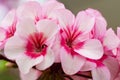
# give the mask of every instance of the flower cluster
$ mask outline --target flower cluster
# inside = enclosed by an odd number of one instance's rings
[[[8,60],[16,64],[20,72],[21,80],[120,80],[120,29],[118,26],[117,32],[117,36],[115,33],[112,29],[112,28],[107,29],[107,22],[99,11],[90,8],[82,11],[79,11],[77,15],[76,16],[69,10],[65,8],[64,4],[54,0],[47,2],[43,4],[41,4],[38,2],[34,1],[30,1],[23,4],[16,9],[11,10],[4,18],[0,23],[0,55],[4,57]]]

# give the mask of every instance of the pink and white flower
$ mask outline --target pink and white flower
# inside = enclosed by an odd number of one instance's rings
[[[36,66],[39,70],[44,70],[53,64],[54,60],[54,55],[52,50],[51,47],[53,45],[54,37],[56,36],[53,36],[57,33],[58,29],[58,26],[53,21],[49,20],[42,20],[40,21],[35,25],[34,21],[30,19],[24,19],[22,20],[21,20],[17,26],[16,30],[15,35],[8,40],[5,46],[5,49],[4,49],[6,57],[9,59],[15,60],[18,66],[20,71],[23,73],[28,73],[32,67]]]
[[[96,69],[95,66],[92,70],[93,80],[101,80],[101,76],[102,76],[102,80],[113,80],[117,74],[119,70],[118,65],[118,64],[117,60],[113,57],[111,57],[116,55],[116,50],[120,42],[120,41],[114,32],[111,28],[107,30],[106,28],[107,26],[106,20],[104,18],[100,13],[99,11],[91,9],[87,9],[86,11],[88,15],[94,16],[95,18],[95,24],[93,29],[91,33],[92,38],[95,39],[99,39],[97,40],[101,41],[102,44],[104,49],[104,57],[103,57],[99,60],[90,61],[89,59],[89,61],[92,63],[88,66],[91,66],[94,64],[95,65],[96,63]],[[114,62],[114,68],[112,65]],[[85,65],[83,66],[87,66],[88,65]]]
[[[61,28],[60,32],[59,36],[60,35],[59,41],[60,45],[58,49],[60,49],[60,53],[57,49],[56,52],[56,54],[61,57],[60,58],[62,66],[63,69],[66,74],[72,75],[76,73],[81,70],[82,67],[85,63],[87,58],[91,59],[96,60],[100,59],[103,55],[103,48],[100,41],[99,40],[90,38],[90,33],[94,26],[95,20],[95,18],[89,15],[84,11],[79,12],[76,17],[76,20],[73,14],[70,11],[63,9],[60,10],[55,12],[54,17],[54,18],[58,19],[58,22]]]
[[[13,36],[14,36],[14,34],[16,30],[17,19],[16,15],[16,11],[15,10],[11,10],[5,17],[1,22],[0,25],[0,50],[3,49],[5,42],[6,44],[7,39],[8,39]]]
[[[36,22],[40,21],[38,20],[46,19],[50,19],[51,21],[52,17],[50,17],[51,13],[55,10],[63,8],[65,8],[63,4],[58,2],[54,0],[46,2],[44,5],[41,5],[39,2],[35,1],[31,1],[27,2],[19,7],[18,6],[17,12],[17,16],[18,14],[19,19],[30,18],[34,20]]]

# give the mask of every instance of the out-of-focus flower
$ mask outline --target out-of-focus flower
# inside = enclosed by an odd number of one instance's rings
[[[30,18],[34,20],[36,22],[43,19],[50,19],[51,21],[52,17],[50,17],[51,13],[55,10],[63,8],[65,8],[63,4],[56,1],[51,1],[47,2],[43,5],[40,4],[40,3],[33,1],[29,1],[31,2],[27,2],[19,7],[18,6],[17,12],[17,16],[18,14],[19,19]]]
[[[8,10],[4,5],[0,4],[0,23],[4,17],[8,11]]]
[[[19,0],[19,2],[20,4],[28,1],[36,1],[42,4],[43,4],[49,1],[57,1],[55,0]]]
[[[28,73],[29,71],[32,67],[37,65],[37,67],[39,70],[43,70],[47,68],[53,64],[54,60],[54,55],[52,49],[51,51],[51,47],[53,43],[55,35],[58,29],[58,27],[53,21],[49,20],[42,20],[40,21],[35,25],[34,21],[30,19],[25,19],[18,23],[16,30],[15,35],[16,36],[14,36],[8,40],[5,46],[5,49],[4,49],[6,57],[9,59],[15,60],[19,68],[22,73]]]
[[[5,42],[6,44],[7,39],[8,39],[13,36],[14,36],[14,34],[16,30],[17,19],[16,15],[16,11],[15,10],[11,10],[0,23],[0,50],[3,49]]]

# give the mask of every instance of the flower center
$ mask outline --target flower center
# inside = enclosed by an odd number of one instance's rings
[[[72,48],[74,44],[74,42],[76,39],[80,34],[80,31],[79,33],[77,29],[68,28],[63,30],[64,31],[63,34],[64,36],[63,37],[65,41],[65,43],[68,47]]]
[[[68,46],[72,48],[72,44],[74,42],[70,39],[66,40],[67,47]]]
[[[26,50],[26,54],[32,57],[37,57],[41,55],[45,55],[47,46],[45,43],[46,39],[43,35],[42,33],[34,33],[30,35],[29,36],[27,40]]]

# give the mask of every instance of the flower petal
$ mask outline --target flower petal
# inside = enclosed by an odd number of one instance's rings
[[[17,26],[16,29],[15,35],[18,35],[22,37],[27,37],[31,34],[35,32],[36,32],[35,25],[34,21],[30,19],[24,19],[20,21]]]
[[[107,23],[105,19],[99,11],[94,9],[89,8],[84,11],[87,12],[87,14],[92,16],[95,17],[95,23],[93,31],[94,37],[98,39],[102,39],[105,34],[107,25]]]
[[[6,31],[4,29],[0,27],[0,42],[4,40],[6,37]]]
[[[120,43],[120,40],[119,39],[111,28],[109,29],[107,30],[109,31],[107,31],[103,41],[103,44],[107,50],[109,50],[117,48]]]
[[[40,20],[37,25],[37,29],[38,31],[43,33],[45,36],[45,37],[49,38],[53,38],[54,35],[58,32],[58,28],[59,28],[57,25],[57,24],[50,20]]]
[[[2,27],[6,29],[9,27],[15,22],[16,18],[16,11],[14,10],[9,11],[8,13],[2,21],[0,25]]]
[[[54,19],[58,20],[58,22],[60,26],[60,27],[65,28],[69,26],[72,26],[74,23],[75,18],[74,14],[70,11],[65,9],[58,9],[60,10],[56,10],[52,13],[51,13],[50,17],[54,18]]]
[[[118,75],[119,71],[119,64],[117,60],[118,59],[116,59],[112,57],[108,57],[102,62],[106,65],[104,66],[107,66],[111,74],[111,79],[109,80],[114,80],[117,75]]]
[[[37,67],[37,69],[42,70],[44,70],[51,66],[54,62],[55,57],[52,50],[49,48],[48,49],[46,55],[44,57],[43,61],[35,67]]]
[[[58,62],[59,64],[60,60],[60,47],[61,49],[60,40],[60,35],[58,33],[55,38],[54,43],[52,46],[52,49],[54,53],[55,58],[55,62]]]
[[[80,71],[89,71],[95,69],[97,67],[96,63],[92,62],[88,60],[87,59],[84,65],[83,65]]]
[[[0,4],[0,23],[2,21],[8,11],[8,10],[4,5]]]
[[[32,58],[24,54],[23,55],[22,53],[20,57],[16,59],[16,62],[18,66],[20,71],[24,74],[25,74],[29,73],[31,68],[36,65],[42,62],[43,60],[43,56],[41,56],[36,58]]]
[[[65,49],[63,47],[61,50],[60,57],[63,70],[66,74],[71,75],[72,75],[78,72],[84,64],[85,62],[85,58],[81,57],[80,55],[76,55],[72,56],[71,53],[67,53]]]
[[[31,69],[29,73],[26,74],[20,73],[21,80],[37,80],[41,74],[41,72],[37,70],[33,69]]]
[[[76,23],[76,25],[81,32],[82,33],[87,33],[91,31],[94,26],[95,22],[95,18],[89,15],[86,15],[88,14],[83,11],[80,11],[77,15],[75,25]]]
[[[38,17],[38,19],[41,15],[41,11],[42,11],[41,7],[39,3],[35,1],[30,1],[28,2],[27,2],[21,6],[20,7],[19,6],[17,10],[17,14],[20,19],[26,18],[30,18],[34,20]]]
[[[120,27],[117,27],[117,35],[120,39]]]
[[[89,39],[91,40],[87,40],[82,47],[83,48],[78,49],[80,50],[75,50],[76,52],[85,57],[92,59],[100,59],[103,55],[103,49],[102,45],[100,41],[96,39]]]
[[[25,42],[18,37],[16,36],[9,38],[5,45],[4,51],[5,55],[8,59],[14,59],[18,58],[20,54],[24,53],[25,49]]]
[[[88,12],[86,13],[92,16],[99,17],[103,16],[102,15],[98,10],[90,8],[86,9],[85,12]]]
[[[106,30],[107,23],[106,22],[103,18],[97,18],[95,21],[94,34],[96,39],[97,38],[98,39],[102,39],[105,34]]]
[[[96,67],[98,68],[94,69],[91,71],[92,73],[93,80],[102,80],[100,79],[105,80],[110,80],[110,73],[107,67],[103,66],[99,66],[101,67]]]
[[[65,5],[57,1],[53,0],[51,1],[49,1],[44,4],[42,8],[43,8],[43,14],[46,18],[47,17],[51,14],[51,12],[58,9],[62,9],[63,8],[64,10],[65,7],[63,6]]]

